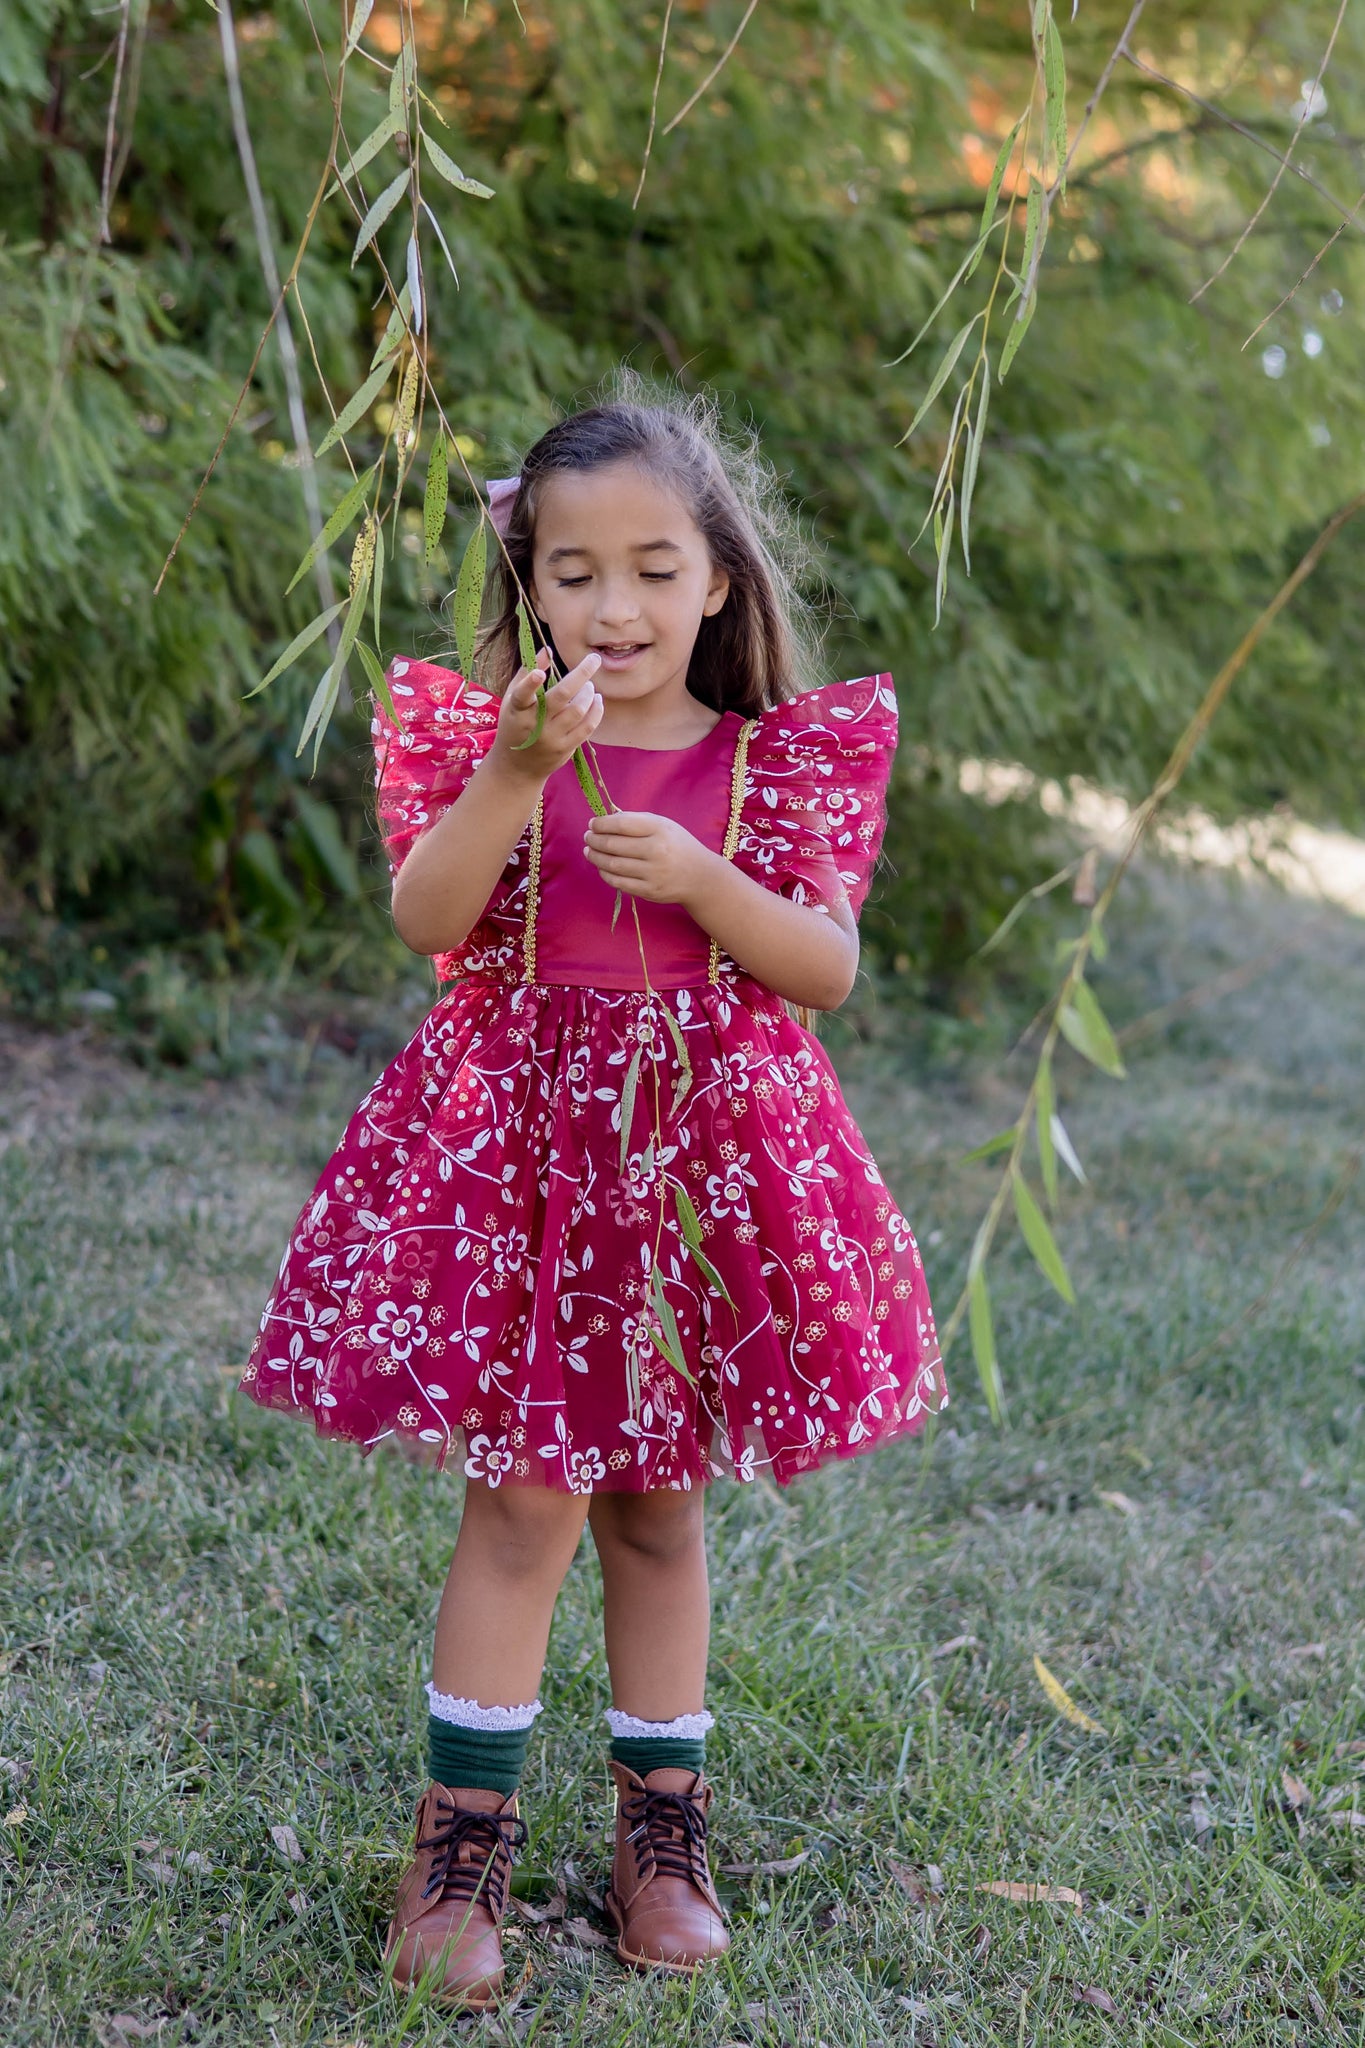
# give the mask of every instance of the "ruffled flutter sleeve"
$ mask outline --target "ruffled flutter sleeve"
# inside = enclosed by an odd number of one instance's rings
[[[897,739],[897,702],[889,673],[822,685],[760,713],[749,743],[735,864],[768,888],[796,902],[829,912],[845,894],[856,917],[865,899],[885,831],[887,787]]]
[[[376,771],[378,824],[394,877],[413,845],[457,800],[478,765],[494,744],[501,700],[440,666],[408,658],[392,663],[387,676],[397,721],[377,704],[372,724]],[[512,852],[485,909],[458,952],[433,956],[437,981],[454,981],[469,973],[494,970],[511,959],[519,944],[524,905],[527,834]]]
[[[389,667],[388,682],[398,723],[391,719],[382,705],[376,705],[371,731],[375,753],[378,821],[392,874],[396,875],[414,842],[453,805],[494,740],[498,721],[499,699],[465,682],[460,675],[430,663],[398,659]]]

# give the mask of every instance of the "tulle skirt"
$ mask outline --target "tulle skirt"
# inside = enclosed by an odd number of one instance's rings
[[[916,1431],[947,1401],[931,1306],[917,1244],[845,1102],[823,1048],[762,985],[743,977],[654,992],[467,978],[445,995],[359,1105],[292,1233],[241,1384],[258,1404],[310,1414],[319,1432],[369,1446],[403,1436],[491,1485],[539,1485],[575,1493],[690,1488],[726,1474],[747,1481],[766,1471],[781,1485],[820,1464]]]

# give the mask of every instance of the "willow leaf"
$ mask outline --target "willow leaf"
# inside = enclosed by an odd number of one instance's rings
[[[415,52],[412,44],[405,36],[390,75],[389,104],[391,113],[398,113],[405,108],[411,96],[416,76]]]
[[[356,5],[352,14],[350,26],[343,52],[343,57],[349,57],[356,48],[373,11],[374,0],[356,0]]]
[[[447,240],[436,216],[424,198],[420,203],[430,222],[439,242],[454,281],[458,290],[460,281]]]
[[[444,434],[438,431],[429,456],[424,499],[425,560],[429,566],[440,549],[447,514],[449,485],[447,449]]]
[[[974,272],[984,251],[994,220],[995,210],[1006,169],[1025,116],[1021,115],[1007,135],[999,150],[985,197],[977,242],[963,276],[969,278]]]
[[[625,1173],[642,1052],[638,1046],[629,1063],[623,1085],[618,1169],[621,1174]]]
[[[370,368],[374,368],[381,360],[390,356],[402,345],[407,333],[407,325],[411,311],[411,303],[406,282],[399,291],[397,302],[390,313],[384,333],[373,355]]]
[[[1042,257],[1038,239],[1045,234],[1043,222],[1043,187],[1035,174],[1030,173],[1025,213],[1025,230],[1020,262],[1020,289],[1027,297],[1031,297],[1034,289],[1034,265]]]
[[[420,358],[415,350],[409,356],[405,365],[392,425],[394,442],[401,466],[408,452],[414,426],[421,374]]]
[[[1063,1006],[1059,1018],[1060,1029],[1070,1044],[1088,1060],[1115,1078],[1125,1078],[1126,1072],[1117,1043],[1097,999],[1087,983],[1082,979],[1076,985],[1071,1002]]]
[[[1021,1173],[1016,1169],[1012,1177],[1012,1189],[1018,1221],[1028,1247],[1040,1269],[1062,1298],[1073,1306],[1075,1302],[1075,1294],[1050,1226]]]
[[[580,786],[594,815],[600,817],[608,815],[608,806],[600,793],[580,747],[573,754],[572,761]],[[613,914],[613,930],[616,916],[619,912],[621,891],[618,891],[616,908]]]
[[[1082,1186],[1088,1184],[1088,1180],[1060,1116],[1054,1112],[1051,1121],[1051,1133],[1056,1152]]]
[[[946,383],[972,331],[984,317],[984,312],[977,312],[958,332],[949,346],[931,383],[930,388],[898,445],[902,445],[911,438]]]
[[[385,542],[382,525],[376,525],[372,594],[374,634],[377,647],[382,647],[381,612],[385,562]]]
[[[387,143],[403,130],[404,124],[398,116],[390,114],[360,143],[345,165],[338,167],[335,181],[329,189],[329,197],[343,184],[364,169]]]
[[[424,306],[422,293],[420,253],[416,233],[409,234],[406,252],[406,279],[412,307],[412,327],[415,334],[422,332]]]
[[[1041,1178],[1049,1206],[1055,1210],[1058,1196],[1058,1182],[1056,1152],[1052,1128],[1055,1115],[1055,1101],[1050,1050],[1040,1063],[1037,1076],[1035,1096],[1035,1128]]]
[[[529,671],[536,667],[536,648],[528,615],[524,603],[518,600],[517,609],[517,624],[520,659],[523,669]]]
[[[319,746],[337,700],[340,684],[340,672],[334,660],[328,667],[317,687],[311,701],[296,751],[296,758],[301,756],[315,727],[318,731]]]
[[[1002,349],[997,375],[1002,380],[1006,376],[1031,322],[1037,302],[1037,295],[1034,291],[1021,309],[1020,315],[1011,325]]]
[[[342,599],[315,618],[294,638],[262,680],[246,695],[248,699],[260,693],[297,660],[302,653],[329,628],[350,600]]]
[[[731,1309],[738,1313],[737,1307],[722,1277],[699,1246],[688,1243],[685,1248],[709,1284],[725,1301]]]
[[[674,1311],[667,1299],[661,1274],[655,1266],[651,1277],[651,1298],[667,1338],[667,1345],[660,1345],[669,1361],[689,1385],[695,1385],[695,1379],[684,1362],[682,1342]]]
[[[955,488],[949,486],[940,513],[936,520],[937,567],[935,587],[935,605],[934,626],[940,622],[947,580],[953,533],[955,508]]]
[[[964,1165],[985,1160],[1011,1148],[1017,1135],[1017,1126],[1012,1126],[987,1140],[962,1157],[958,1164]]]
[[[315,451],[315,456],[320,457],[344,435],[351,430],[371,407],[392,374],[394,357],[379,364],[347,403]]]
[[[1049,13],[1044,35],[1045,124],[1056,172],[1056,187],[1059,197],[1065,194],[1064,168],[1067,154],[1066,73],[1062,38],[1054,17]]]
[[[373,693],[392,723],[397,726],[400,722],[382,665],[374,651],[364,642],[358,640],[355,651],[360,658]]]
[[[319,556],[335,542],[349,525],[360,508],[377,465],[372,466],[358,476],[327,520],[321,531],[301,561],[286,589],[287,596],[315,564]]]
[[[463,555],[458,575],[453,607],[453,620],[461,673],[467,681],[472,680],[477,635],[482,609],[487,567],[487,547],[485,522],[481,512]]]
[[[675,1202],[680,1226],[686,1243],[693,1248],[700,1248],[702,1244],[700,1221],[693,1203],[682,1183],[675,1183]]]
[[[470,196],[490,199],[494,194],[493,189],[472,178],[467,177],[433,138],[423,129],[422,144],[424,154],[434,170],[450,185]]]
[[[978,1265],[969,1278],[968,1304],[970,1337],[979,1377],[992,1419],[999,1423],[1002,1413],[1002,1392],[989,1299],[984,1268]]]
[[[623,902],[623,893],[618,889],[615,893],[614,906],[609,929],[614,933]]]
[[[352,267],[397,206],[409,186],[411,178],[410,168],[405,168],[380,194],[366,213],[361,223],[351,260]]]
[[[981,359],[982,383],[974,426],[970,429],[964,463],[960,520],[961,539],[967,574],[971,573],[969,534],[970,514],[982,448],[990,394],[991,378],[989,356],[983,351]]]

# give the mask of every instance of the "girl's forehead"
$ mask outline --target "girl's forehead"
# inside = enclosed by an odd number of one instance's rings
[[[585,471],[559,471],[544,480],[536,495],[535,543],[538,551],[574,543],[606,549],[616,545],[628,547],[666,538],[684,546],[690,541],[704,546],[699,528],[676,486],[632,462],[620,462]]]

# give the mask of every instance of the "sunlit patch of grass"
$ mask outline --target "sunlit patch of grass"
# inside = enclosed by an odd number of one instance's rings
[[[384,1455],[364,1463],[230,1392],[284,1233],[364,1076],[222,1086],[79,1065],[58,1045],[15,1063],[0,1174],[0,1343],[4,1374],[0,1687],[0,2035],[8,2045],[134,2041],[307,2044],[525,2040],[549,2048],[661,2041],[863,2044],[1360,2043],[1365,2039],[1365,1826],[1362,1582],[1365,1231],[1356,1184],[1250,1321],[1239,1323],[1338,1183],[1365,1122],[1365,937],[1345,919],[1182,887],[1115,953],[1109,994],[1118,1024],[1308,919],[1291,987],[1274,976],[1142,1043],[1122,1089],[1070,1070],[1063,1110],[1092,1182],[1064,1193],[1059,1229],[1082,1303],[1071,1313],[1012,1250],[996,1279],[1011,1428],[991,1430],[964,1354],[936,1437],[808,1479],[788,1493],[718,1488],[712,1498],[718,1864],[802,1860],[789,1874],[722,1878],[737,1937],[726,1966],[694,1985],[627,1977],[609,1957],[519,1926],[511,1946],[534,1963],[528,1990],[502,2021],[457,2022],[385,1989],[377,1953],[419,1783],[420,1694],[433,1610],[458,1516],[458,1483]],[[851,1099],[920,1235],[945,1309],[993,1169],[955,1162],[1009,1112],[1008,1073],[947,1084],[907,1073],[885,1036],[851,1045],[827,1026]],[[570,1864],[569,1909],[591,1925],[608,1849],[599,1586],[586,1548],[563,1595],[525,1791],[532,1895]],[[1104,1735],[1068,1724],[1043,1695],[1037,1653]],[[1084,1903],[1020,1903],[979,1889],[997,1881],[1069,1888]],[[269,1831],[288,1826],[302,1854],[290,1861]]]

